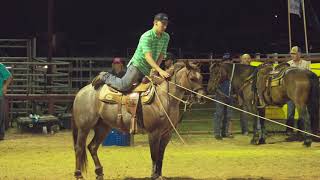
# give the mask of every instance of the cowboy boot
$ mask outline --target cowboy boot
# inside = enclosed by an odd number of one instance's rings
[[[101,86],[105,84],[106,75],[107,76],[110,74],[107,72],[100,72],[100,74],[95,77],[92,81],[91,83],[95,90],[96,89],[97,89]]]

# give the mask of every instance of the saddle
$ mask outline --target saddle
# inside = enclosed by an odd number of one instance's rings
[[[126,111],[131,114],[131,123],[129,132],[133,134],[137,133],[138,129],[138,123],[142,126],[142,120],[141,122],[136,122],[142,118],[137,117],[140,116],[142,117],[142,113],[137,115],[138,107],[142,108],[141,107],[142,104],[148,104],[152,102],[155,92],[155,87],[151,85],[153,84],[150,82],[146,83],[141,83],[135,87],[133,89],[131,92],[125,93],[116,90],[112,88],[107,85],[103,85],[100,90],[100,93],[98,99],[103,102],[105,103],[112,104],[118,104],[118,110],[117,123],[122,130],[124,131],[128,131],[124,124],[122,114],[122,106],[126,106]]]
[[[272,102],[271,92],[271,88],[274,87],[282,85],[283,81],[283,78],[286,73],[292,69],[295,69],[295,67],[290,67],[289,63],[282,63],[277,66],[273,68],[272,69],[273,64],[264,64],[259,67],[258,68],[255,72],[246,79],[244,84],[251,83],[252,83],[252,90],[256,96],[257,94],[257,88],[258,72],[260,72],[260,70],[267,70],[264,68],[268,68],[271,70],[268,70],[264,73],[262,74],[266,75],[265,83],[264,96],[265,102]],[[252,103],[256,100],[257,96],[254,101]],[[243,88],[242,86],[241,89]]]
[[[269,72],[266,83],[266,90],[265,99],[272,103],[271,90],[272,86],[273,87],[281,86],[283,83],[283,78],[286,73],[293,69],[297,69],[295,67],[285,66],[278,68],[276,67],[273,71]]]
[[[278,68],[276,67],[274,71],[269,72],[268,77],[268,79],[266,83],[267,87],[268,87],[271,86],[269,87],[280,86],[282,84],[283,76],[289,71],[293,69],[297,69],[294,67],[286,66],[284,67]]]

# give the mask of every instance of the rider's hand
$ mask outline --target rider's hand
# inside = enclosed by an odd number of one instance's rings
[[[170,77],[170,74],[163,70],[161,70],[160,69],[159,74],[162,78],[166,78],[165,79]]]

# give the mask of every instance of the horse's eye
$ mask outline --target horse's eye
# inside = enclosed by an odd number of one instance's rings
[[[195,77],[191,77],[190,80],[193,81],[197,81],[197,78]]]

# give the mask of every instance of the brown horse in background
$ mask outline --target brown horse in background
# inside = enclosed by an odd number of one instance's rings
[[[317,76],[312,71],[295,68],[291,68],[287,70],[282,78],[282,83],[277,86],[272,86],[270,89],[270,96],[266,90],[264,93],[265,98],[268,105],[282,106],[290,100],[293,101],[298,111],[300,117],[304,123],[304,131],[311,133],[316,133],[319,129],[319,81]],[[247,107],[248,111],[252,113],[264,116],[264,109],[257,109],[257,97],[252,88],[254,85],[252,79],[259,69],[255,67],[241,64],[221,63],[220,62],[211,64],[210,69],[210,78],[208,84],[208,92],[215,92],[219,83],[223,79],[230,79],[233,70],[234,75],[231,81],[231,85],[234,92],[243,102],[242,104]],[[266,137],[266,131],[264,123],[264,119],[261,119],[255,118],[253,126],[253,137],[251,141],[252,144],[264,144]],[[304,145],[308,147],[311,146],[312,140],[310,136],[305,134],[304,137]],[[270,68],[270,64],[266,66],[262,66],[261,68]]]
[[[94,129],[94,136],[87,148],[91,154],[96,168],[95,172],[99,180],[103,179],[103,169],[98,157],[97,152],[98,148],[112,128],[120,128],[117,122],[118,108],[118,104],[106,104],[98,99],[101,88],[97,90],[90,84],[81,89],[76,95],[73,106],[73,134],[76,162],[75,177],[78,179],[82,179],[82,173],[86,168],[87,161],[86,150],[86,139],[91,129]],[[162,165],[165,149],[171,137],[172,128],[169,121],[160,105],[159,99],[154,97],[151,103],[141,105],[143,128],[148,134],[152,163],[152,179],[162,179]],[[200,73],[200,64],[188,62],[186,63],[175,63],[173,74],[170,81],[186,88],[193,90],[201,94],[205,93],[202,84],[202,76]],[[167,94],[170,93],[177,97],[182,99],[186,90],[165,81],[155,87],[160,99],[173,124],[177,125],[179,118],[179,106],[180,102]],[[130,129],[131,115],[124,109],[122,113],[124,123],[128,130]],[[204,99],[198,95],[198,100]]]

